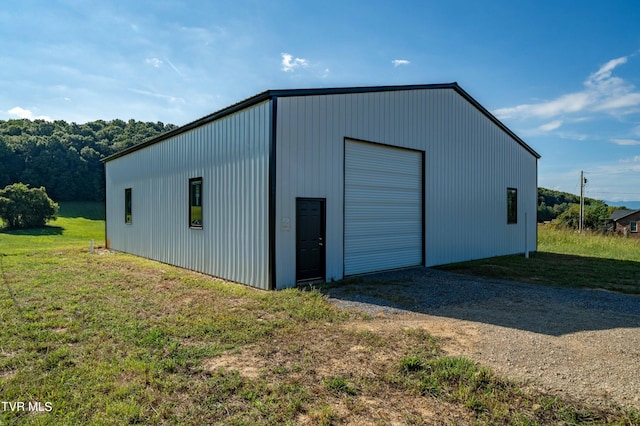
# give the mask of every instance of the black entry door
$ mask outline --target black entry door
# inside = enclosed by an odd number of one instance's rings
[[[325,276],[325,199],[320,199],[298,198],[296,211],[296,269],[297,281],[318,280],[324,280]]]

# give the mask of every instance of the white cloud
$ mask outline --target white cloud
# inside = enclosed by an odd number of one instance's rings
[[[605,101],[600,105],[599,105],[593,109],[597,111],[604,110],[608,110],[640,106],[640,93],[636,92],[637,93],[630,93],[622,95],[618,97],[613,97]]]
[[[282,70],[286,72],[294,71],[299,68],[305,68],[309,66],[308,60],[301,58],[294,58],[291,54],[285,53],[281,53],[282,59]]]
[[[395,60],[391,61],[395,68],[396,67],[403,65],[406,65],[410,64],[410,61],[405,59],[393,59]]]
[[[589,139],[589,135],[572,132],[559,132],[558,135],[560,138],[573,140],[582,141]]]
[[[147,58],[145,61],[146,63],[151,65],[155,67],[155,68],[159,68],[163,63],[163,61],[159,59],[154,57],[155,58]]]
[[[495,110],[495,114],[499,119],[519,117],[517,116],[526,117],[534,116],[548,118],[567,113],[578,112],[583,110],[592,103],[591,97],[588,93],[581,92],[577,93],[564,95],[554,100],[536,104],[525,104],[514,107]]]
[[[628,139],[610,139],[611,142],[614,143],[618,145],[629,146],[640,145],[640,140]]]
[[[579,192],[579,183],[580,170],[585,170],[588,180],[586,196],[611,201],[634,200],[640,200],[640,192],[637,187],[637,183],[640,170],[640,156],[630,156],[609,161],[594,163],[581,163],[579,168],[567,169],[566,164],[561,166],[557,170],[549,169],[540,172],[539,181],[539,186],[548,188],[552,188],[576,194]]]
[[[166,95],[159,93],[144,90],[134,89],[129,89],[130,91],[134,93],[166,100],[170,102],[171,103],[184,104],[185,100],[183,98],[173,97],[175,96]]]
[[[628,58],[626,56],[619,58],[613,59],[609,61],[604,65],[595,73],[591,75],[588,81],[602,81],[610,78],[613,70],[616,67],[627,62]]]
[[[613,175],[628,174],[628,177],[623,180],[618,180],[618,184],[628,187],[629,193],[631,189],[638,193],[635,182],[637,182],[637,176],[634,174],[640,172],[640,156],[636,156],[628,159],[621,159],[616,163],[603,164],[596,167],[594,174],[605,175],[609,176]],[[599,179],[605,179],[604,177],[600,176]]]
[[[531,104],[524,104],[512,107],[497,109],[494,114],[499,118],[521,118],[536,117],[549,118],[561,116],[567,114],[600,111],[605,111],[620,114],[626,114],[630,112],[634,112],[633,108],[640,107],[640,92],[631,84],[612,74],[615,68],[627,62],[630,56],[624,56],[609,61],[588,77],[583,83],[584,89],[580,91],[563,95],[548,101]]]
[[[30,110],[24,109],[20,107],[15,107],[7,111],[10,115],[20,118],[24,118],[31,119],[33,118],[33,114]]]
[[[550,131],[555,130],[562,126],[563,122],[562,120],[556,120],[545,124],[538,127],[539,130],[546,132]]]
[[[48,121],[54,121],[53,119],[47,116],[38,116],[34,117],[32,111],[17,106],[7,111],[9,115],[19,118],[23,119],[36,120],[38,119]]]

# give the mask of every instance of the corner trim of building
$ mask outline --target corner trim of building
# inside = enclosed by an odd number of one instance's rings
[[[108,237],[107,206],[107,181],[106,172],[107,164],[103,162],[103,175],[102,177],[104,189],[104,202],[103,206],[104,210],[104,246],[106,249],[110,249],[109,245],[110,246]]]
[[[271,97],[271,118],[268,156],[269,154],[268,187],[268,239],[269,251],[268,268],[269,278],[268,289],[273,290],[277,289],[276,278],[276,186],[276,145],[277,123],[277,96]]]

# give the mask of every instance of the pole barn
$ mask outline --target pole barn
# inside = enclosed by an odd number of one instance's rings
[[[269,90],[106,158],[106,240],[107,247],[263,289],[285,289],[302,282],[339,280],[347,276],[399,268],[437,265],[536,250],[537,162],[541,156],[490,113],[456,83],[447,84],[284,90]]]

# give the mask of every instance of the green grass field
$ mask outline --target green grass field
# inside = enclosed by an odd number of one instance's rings
[[[129,255],[104,251],[89,254],[89,240],[104,241],[101,205],[63,204],[59,221],[39,231],[0,231],[0,400],[14,405],[0,405],[0,425],[227,424],[237,425],[308,424],[422,424],[434,422],[428,413],[437,413],[437,418],[477,424],[640,424],[640,412],[616,407],[600,408],[563,401],[563,397],[522,391],[517,385],[464,358],[448,357],[440,351],[439,341],[420,329],[367,330],[377,319],[335,309],[319,292],[295,290],[264,292]],[[43,408],[40,412],[19,409],[18,402]]]
[[[53,248],[60,250],[83,247],[89,250],[90,242],[93,239],[96,246],[103,245],[105,239],[104,202],[67,202],[61,203],[58,219],[50,222],[45,228],[22,230],[6,230],[0,229],[0,253],[13,254],[35,252],[45,249]]]
[[[624,261],[640,262],[640,238],[624,238],[620,236],[596,234],[590,233],[581,234],[571,230],[565,230],[556,228],[550,225],[538,225],[538,241],[539,251],[553,253],[582,256],[592,258],[608,259]]]

